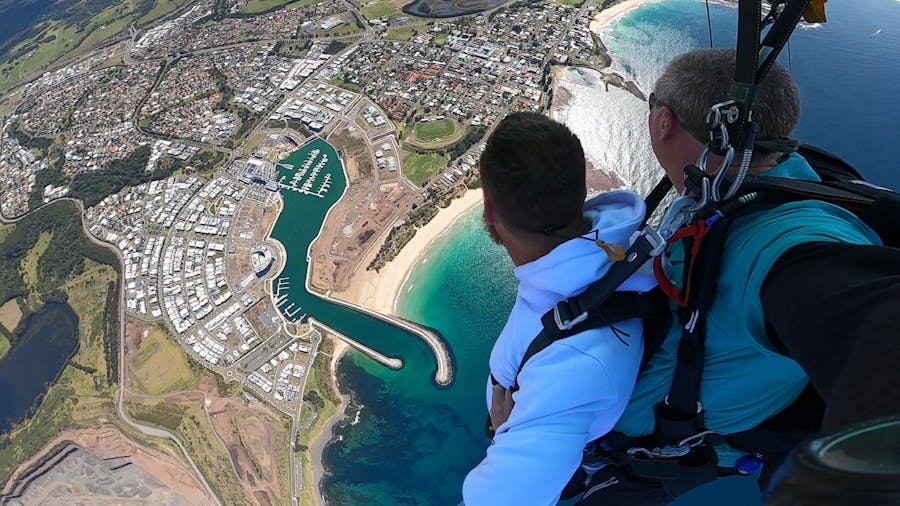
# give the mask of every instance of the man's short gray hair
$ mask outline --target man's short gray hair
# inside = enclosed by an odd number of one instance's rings
[[[735,51],[731,49],[699,49],[678,56],[669,65],[656,83],[654,91],[657,104],[669,106],[683,127],[704,144],[709,140],[709,131],[705,124],[708,111],[712,105],[728,100],[730,89],[734,79]],[[757,139],[764,140],[788,137],[797,125],[800,114],[799,92],[791,75],[782,65],[776,63],[757,88],[756,96],[752,109],[752,118],[759,128]]]

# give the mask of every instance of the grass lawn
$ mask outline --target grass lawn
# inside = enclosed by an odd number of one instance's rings
[[[385,35],[385,39],[399,41],[408,41],[412,39],[418,32],[413,28],[399,28],[392,30],[388,31]]]
[[[291,0],[249,0],[240,8],[240,13],[245,14],[256,14],[276,9],[291,2]]]
[[[156,329],[145,339],[141,343],[136,353],[129,358],[129,368],[137,390],[141,393],[152,395],[159,395],[164,393],[187,389],[196,386],[197,378],[193,375],[180,346],[173,342],[163,331]]]
[[[415,137],[422,142],[428,142],[452,135],[456,131],[455,122],[447,118],[425,122],[417,122],[414,127]]]
[[[361,9],[360,11],[365,18],[370,20],[375,19],[395,18],[401,16],[401,11],[392,3],[394,2],[387,0],[389,1],[381,1],[372,3]]]
[[[316,32],[317,36],[342,36],[351,35],[362,32],[363,28],[359,27],[355,22],[351,21],[337,26],[329,30],[318,29]]]
[[[21,261],[20,267],[23,273],[23,279],[26,285],[33,291],[38,281],[38,264],[41,257],[47,249],[52,239],[53,235],[53,231],[45,231],[40,234],[37,242]]]
[[[288,4],[286,7],[287,10],[294,10],[301,7],[311,5],[315,5],[321,2],[327,0],[299,0]]]
[[[350,82],[345,81],[339,78],[334,78],[328,82],[333,85],[338,87],[343,88],[356,93],[361,93],[362,89],[358,84]]]
[[[154,21],[163,17],[183,5],[190,0],[157,0],[156,4],[153,9],[138,20],[136,24],[141,26],[150,24]]]
[[[449,34],[445,33],[441,33],[436,35],[432,41],[432,44],[438,47],[444,46],[447,42],[449,38]]]
[[[449,156],[443,156],[435,154],[429,154],[407,153],[402,165],[403,174],[416,184],[421,186],[433,177],[442,169],[446,166],[449,161]]]

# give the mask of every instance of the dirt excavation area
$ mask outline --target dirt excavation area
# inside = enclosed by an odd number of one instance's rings
[[[221,439],[234,466],[235,471],[243,486],[246,495],[262,506],[284,503],[289,485],[289,471],[286,453],[290,444],[289,431],[289,420],[276,414],[260,401],[217,396],[215,381],[207,377],[200,381],[200,388],[206,395],[206,408],[215,431]]]
[[[179,459],[165,450],[147,447],[130,440],[114,427],[105,426],[95,429],[65,431],[28,462],[9,480],[0,497],[0,503],[14,505],[43,504],[90,504],[94,506],[137,504],[202,505],[214,503],[190,468]]]

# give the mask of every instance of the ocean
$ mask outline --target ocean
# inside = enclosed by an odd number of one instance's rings
[[[491,243],[480,222],[480,208],[458,221],[429,251],[413,271],[398,304],[399,315],[439,330],[452,348],[457,372],[453,386],[441,390],[431,384],[429,363],[409,364],[402,371],[390,371],[352,352],[338,367],[342,385],[362,408],[356,425],[346,424],[335,431],[340,440],[326,447],[325,463],[330,472],[323,485],[331,504],[350,505],[441,505],[457,503],[464,474],[483,457],[488,440],[481,434],[485,415],[484,392],[488,354],[514,300],[515,283],[505,251]],[[900,177],[894,168],[897,139],[894,117],[899,110],[893,95],[900,68],[900,2],[892,0],[860,0],[856,2],[829,2],[829,24],[798,30],[790,46],[790,65],[801,89],[804,113],[796,137],[844,156],[874,182],[900,190]],[[643,6],[610,25],[605,36],[616,66],[648,90],[670,57],[689,49],[708,45],[705,5],[697,0],[668,0]],[[724,496],[732,506],[759,505],[756,495],[741,484],[726,482],[685,496],[678,505],[720,505]],[[643,125],[646,105],[625,98],[594,105],[593,111],[606,118],[629,117],[623,125]],[[715,45],[733,46],[737,13],[733,7],[711,4]],[[629,183],[644,187],[659,173],[625,167],[617,170]],[[612,129],[615,147],[641,141],[640,133]],[[604,154],[602,144],[594,152],[607,163],[614,164],[616,149]],[[652,165],[652,160],[631,158],[628,165]]]

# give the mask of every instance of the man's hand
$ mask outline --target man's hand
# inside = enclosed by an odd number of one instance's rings
[[[493,386],[491,406],[489,412],[493,429],[496,430],[499,426],[507,421],[515,404],[512,396],[512,392],[501,385],[495,384]]]

